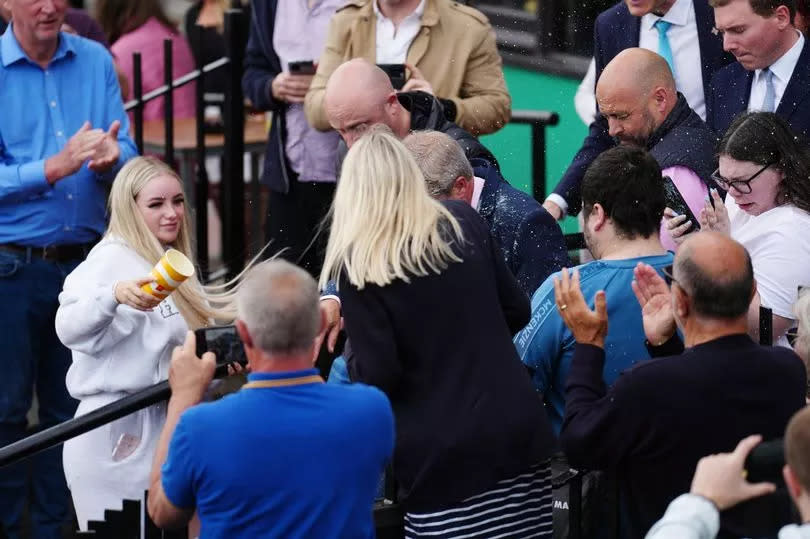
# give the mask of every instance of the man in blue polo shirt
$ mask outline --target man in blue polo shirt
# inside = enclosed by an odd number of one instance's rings
[[[644,150],[627,146],[620,146],[602,153],[588,169],[583,180],[582,191],[586,243],[596,260],[579,267],[581,288],[586,299],[592,303],[597,290],[605,290],[608,300],[611,323],[605,345],[606,359],[603,377],[606,384],[611,385],[622,371],[641,358],[649,357],[645,347],[641,315],[631,286],[634,268],[640,263],[646,263],[659,270],[673,263],[673,255],[662,247],[659,238],[660,221],[665,207],[665,197],[660,169],[655,159]],[[532,370],[535,387],[543,395],[553,428],[559,435],[565,408],[565,387],[575,343],[573,336],[558,313],[554,299],[554,279],[560,276],[555,272],[538,288],[532,299],[532,316],[529,323],[514,339],[522,361]]]
[[[155,523],[162,527],[185,524],[196,509],[201,522],[201,537],[374,538],[373,506],[378,479],[393,452],[394,436],[393,412],[383,392],[360,383],[348,386],[324,384],[313,365],[317,332],[325,323],[319,307],[316,281],[304,270],[282,260],[272,260],[253,269],[238,293],[236,327],[242,340],[251,372],[248,383],[238,392],[215,402],[198,405],[213,375],[215,360],[212,353],[196,359],[194,334],[190,332],[184,346],[173,353],[169,377],[172,392],[166,423],[157,447],[150,482],[148,510]]]
[[[46,428],[73,417],[77,403],[67,394],[64,379],[71,360],[70,352],[61,345],[55,333],[54,319],[64,278],[79,263],[105,229],[106,188],[120,166],[137,152],[128,134],[129,124],[122,105],[118,82],[109,51],[97,43],[60,31],[67,7],[67,0],[5,0],[13,19],[0,39],[0,238],[0,347],[4,353],[0,383],[0,447],[25,436],[33,389],[36,384],[40,426]],[[54,448],[18,465],[0,470],[0,536],[19,538],[29,464],[32,470],[31,503],[32,537],[61,538],[60,527],[69,515],[70,500],[62,469],[61,448]]]

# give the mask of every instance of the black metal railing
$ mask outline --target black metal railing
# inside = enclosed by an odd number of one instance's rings
[[[555,126],[559,124],[559,116],[556,112],[540,110],[513,110],[509,124],[516,124],[531,125],[532,182],[532,194],[535,199],[542,204],[546,197],[546,127]]]
[[[210,259],[208,249],[207,205],[209,186],[205,163],[206,152],[205,137],[205,105],[203,85],[206,77],[224,69],[227,81],[225,105],[223,113],[224,135],[224,161],[222,179],[222,202],[223,260],[226,276],[233,277],[243,269],[246,256],[244,233],[244,167],[242,157],[244,150],[244,100],[241,83],[245,47],[242,18],[246,15],[237,8],[226,10],[225,19],[226,56],[204,66],[198,64],[197,69],[173,80],[172,40],[165,40],[163,54],[164,84],[143,95],[141,53],[133,53],[133,99],[125,104],[125,110],[132,112],[134,138],[138,153],[143,154],[145,148],[143,111],[146,104],[155,99],[164,98],[163,123],[164,131],[162,151],[165,160],[175,166],[175,149],[174,90],[196,81],[196,109],[195,180],[192,187],[187,183],[191,178],[184,178],[188,198],[193,198],[195,232],[197,257],[203,279],[210,274]]]

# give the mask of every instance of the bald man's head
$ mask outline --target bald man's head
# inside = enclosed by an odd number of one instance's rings
[[[324,101],[325,110],[330,125],[341,135],[349,147],[372,125],[382,123],[391,128],[400,139],[408,133],[407,127],[403,133],[401,119],[398,115],[406,112],[401,106],[388,76],[383,70],[363,59],[359,58],[345,62],[334,71],[327,82]]]
[[[755,291],[753,270],[750,257],[743,246],[726,235],[714,232],[700,232],[692,235],[681,245],[675,258],[674,275],[676,281],[688,295],[695,313],[706,318],[726,320],[735,320],[746,316]]]
[[[610,134],[622,143],[644,147],[652,133],[662,124],[677,103],[677,93],[672,73],[666,61],[659,54],[640,48],[624,49],[605,67],[597,83],[596,96],[601,114],[608,119]]]

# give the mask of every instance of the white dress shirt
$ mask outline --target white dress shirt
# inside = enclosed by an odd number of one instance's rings
[[[773,74],[773,82],[775,94],[774,110],[778,107],[785,90],[800,56],[804,45],[805,39],[801,32],[797,31],[798,39],[794,45],[781,57],[772,64],[769,69]],[[762,110],[762,106],[766,95],[766,80],[762,69],[757,69],[755,72],[748,103],[748,111],[755,111]]]
[[[379,10],[378,1],[374,0],[373,7],[376,17],[376,64],[405,64],[409,47],[420,31],[421,25],[421,20],[425,7],[425,0],[421,1],[414,11],[404,19],[397,26]]]
[[[675,75],[676,87],[685,97],[691,108],[704,120],[706,116],[705,97],[702,72],[702,61],[695,13],[692,0],[677,0],[662,18],[650,13],[641,18],[639,42],[640,47],[658,53],[659,33],[654,25],[660,18],[672,25],[667,33],[673,56]]]

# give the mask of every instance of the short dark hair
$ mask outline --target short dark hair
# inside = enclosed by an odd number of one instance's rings
[[[738,115],[724,134],[718,146],[718,155],[725,155],[739,161],[753,162],[763,166],[771,164],[784,173],[784,178],[780,183],[777,196],[777,204],[788,202],[805,211],[810,213],[810,152],[804,140],[795,135],[786,121],[775,113],[769,112],[750,112]]]
[[[601,153],[587,169],[582,184],[583,213],[586,219],[595,204],[599,203],[615,225],[620,236],[629,239],[639,236],[647,238],[658,232],[665,207],[665,194],[660,167],[657,162],[645,149],[629,146],[621,145]]]
[[[791,419],[787,427],[784,438],[785,450],[785,458],[788,465],[797,477],[802,488],[806,490],[810,490],[810,407],[805,407],[798,411]]]
[[[807,0],[796,0],[795,4],[796,13],[800,14],[805,17],[810,16],[810,2]]]
[[[792,21],[796,11],[795,0],[748,0],[753,12],[762,17],[768,17],[772,16],[775,10],[779,7],[783,5],[789,9],[791,21]],[[712,8],[726,6],[732,0],[709,0],[709,4]]]
[[[744,252],[745,262],[741,272],[736,274],[718,276],[709,274],[689,256],[688,250],[679,260],[677,265],[679,272],[678,281],[690,296],[693,308],[697,314],[714,319],[733,320],[745,315],[749,308],[753,288],[754,276],[751,260],[747,252]]]

